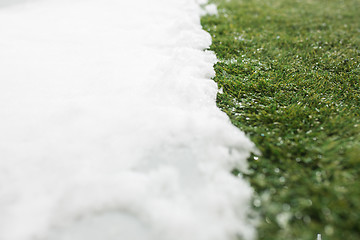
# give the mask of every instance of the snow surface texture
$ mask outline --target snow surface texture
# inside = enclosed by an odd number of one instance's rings
[[[133,1],[117,0],[0,0],[0,240],[234,240],[236,235],[249,239],[255,239],[254,226],[248,218],[252,191],[247,182],[228,173],[234,167],[246,168],[246,158],[254,147],[244,134],[231,125],[226,115],[215,106],[217,86],[211,79],[216,58],[212,52],[204,51],[211,43],[210,36],[200,28],[200,3],[193,0],[139,0]]]

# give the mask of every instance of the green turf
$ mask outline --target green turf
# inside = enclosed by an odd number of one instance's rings
[[[360,54],[360,0],[214,0],[219,10],[218,16],[203,16],[202,21],[203,27],[213,36],[213,44],[210,48],[217,54],[219,61],[215,66],[216,74],[215,80],[223,91],[218,97],[218,106],[228,114],[233,124],[247,133],[261,151],[261,156],[252,156],[249,160],[250,172],[243,175],[248,178],[257,193],[254,200],[254,206],[261,215],[261,222],[258,229],[260,240],[298,240],[316,239],[316,234],[321,233],[324,240],[360,240],[360,234]],[[241,174],[236,169],[233,174]]]

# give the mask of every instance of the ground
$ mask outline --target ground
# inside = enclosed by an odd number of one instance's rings
[[[241,1],[237,0],[223,1],[211,1],[218,4],[218,15],[206,16],[202,19],[203,27],[212,35],[213,43],[210,49],[217,54],[219,61],[215,66],[216,72],[215,80],[219,85],[218,106],[228,114],[233,124],[247,133],[256,144],[262,154],[249,157],[251,172],[244,173],[234,168],[233,174],[247,176],[258,195],[254,198],[254,207],[260,214],[261,222],[258,228],[260,240],[296,240],[315,239],[320,232],[325,240],[338,239],[356,240],[360,238],[360,123],[359,119],[360,87],[360,37],[360,2],[353,0],[335,0],[301,1],[273,0],[267,1],[255,0]]]

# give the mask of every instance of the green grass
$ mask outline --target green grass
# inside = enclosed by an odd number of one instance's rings
[[[360,54],[360,0],[214,0],[219,10],[218,16],[206,16],[202,18],[203,27],[212,35],[213,41],[211,48],[218,56],[219,62],[215,65],[216,75],[215,80],[223,91],[218,97],[218,106],[228,114],[233,124],[247,133],[263,154],[259,156],[253,156],[249,159],[250,173],[243,174],[249,180],[257,193],[254,199],[254,207],[260,214],[261,222],[258,228],[259,240],[298,240],[316,239],[316,234],[321,233],[324,240],[360,240],[360,234]],[[235,169],[233,174],[241,174]]]

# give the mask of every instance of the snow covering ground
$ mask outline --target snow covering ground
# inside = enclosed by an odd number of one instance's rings
[[[246,158],[254,147],[244,134],[231,125],[226,115],[215,106],[217,86],[211,79],[216,58],[212,52],[204,51],[211,43],[210,36],[201,29],[199,2],[193,0],[0,0],[0,240],[228,240],[239,234],[246,239],[255,239],[255,230],[248,218],[252,191],[247,182],[228,173],[234,166],[246,168]]]

